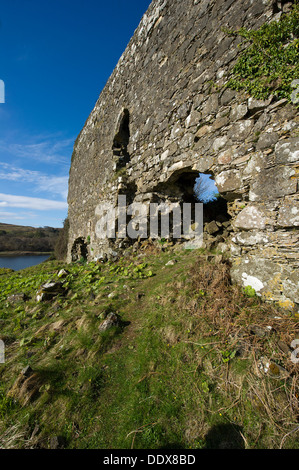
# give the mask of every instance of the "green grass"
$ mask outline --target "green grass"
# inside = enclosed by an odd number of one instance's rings
[[[288,339],[298,333],[298,319],[276,310],[274,306],[262,303],[257,296],[249,297],[239,288],[230,284],[227,265],[207,262],[203,252],[155,246],[141,251],[137,255],[121,259],[116,263],[67,264],[68,275],[63,279],[69,293],[50,302],[36,302],[35,293],[42,282],[58,278],[58,271],[64,264],[53,261],[15,273],[5,273],[0,276],[1,299],[0,308],[1,337],[5,343],[6,363],[0,365],[1,386],[0,391],[0,448],[50,447],[50,437],[59,436],[66,448],[144,449],[221,447],[226,438],[226,446],[254,448],[278,448],[282,441],[284,447],[297,448],[296,433],[287,434],[296,427],[298,412],[298,394],[296,369],[287,356],[283,356],[276,346],[279,339]],[[260,356],[269,356],[291,373],[287,379],[274,379],[257,371],[256,364]],[[248,325],[254,323],[265,325],[274,321],[275,327],[270,337],[262,338],[249,334]],[[120,314],[122,325],[101,333],[98,327],[110,311]],[[30,300],[10,305],[6,296],[21,291],[25,291]],[[26,382],[20,371],[29,364],[34,372]],[[245,342],[247,349],[239,355],[239,341]],[[164,266],[171,258],[177,261],[173,266]],[[283,315],[281,322],[272,320],[275,315]]]

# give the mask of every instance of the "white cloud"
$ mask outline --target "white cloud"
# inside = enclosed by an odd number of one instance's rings
[[[6,163],[0,162],[0,166],[4,169],[0,172],[0,179],[3,179],[13,181],[21,181],[25,179],[26,181],[30,181],[34,180],[34,179],[38,173],[38,172],[15,167],[11,165]]]
[[[68,188],[68,176],[50,176],[40,175],[36,182],[37,184],[37,190],[42,191],[46,191],[53,194],[57,194],[61,196],[65,201],[67,200]]]
[[[0,162],[0,179],[10,181],[19,182],[17,181],[31,183],[33,184],[32,190],[36,192],[48,192],[51,194],[59,195],[66,201],[67,197],[68,187],[68,176],[58,176],[46,175],[38,171],[32,170],[27,170],[22,168],[16,167],[10,164]]]
[[[74,140],[73,138],[65,138],[61,133],[30,136],[20,136],[13,132],[0,140],[0,192],[0,220],[7,223],[13,223],[18,220],[27,225],[31,225],[37,221],[39,225],[50,225],[61,226],[67,210],[68,175]],[[17,193],[22,195],[11,194],[18,185]]]
[[[27,217],[16,214],[12,212],[0,211],[0,218],[8,218],[18,220],[22,220],[26,218]]]
[[[74,142],[74,138],[63,138],[59,135],[55,134],[56,135],[42,136],[32,136],[29,142],[24,142],[18,143],[5,140],[0,140],[0,151],[6,154],[10,154],[14,157],[19,158],[23,158],[29,160],[34,160],[47,163],[54,163],[62,165],[70,165],[70,159]]]
[[[0,207],[10,207],[23,208],[27,209],[44,211],[53,210],[67,210],[67,203],[65,202],[39,198],[20,196],[13,195],[0,193]]]

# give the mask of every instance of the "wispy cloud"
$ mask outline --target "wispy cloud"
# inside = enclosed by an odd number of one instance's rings
[[[47,199],[13,195],[0,193],[0,208],[12,207],[43,211],[54,210],[67,210],[67,203],[62,201],[56,201]]]
[[[32,225],[38,222],[38,226],[46,225],[61,226],[67,212],[68,175],[74,139],[66,138],[61,134],[43,135],[24,137],[18,135],[13,131],[0,141],[0,220],[7,223],[13,223],[18,220],[25,225]]]
[[[0,179],[7,181],[33,183],[32,190],[35,192],[48,192],[53,195],[59,195],[63,200],[67,200],[68,184],[68,176],[59,176],[47,175],[38,171],[25,169],[6,163],[0,162]]]
[[[0,218],[18,220],[23,220],[27,217],[24,215],[19,215],[15,213],[11,212],[4,211],[0,211]]]
[[[45,176],[41,175],[37,182],[37,190],[40,191],[46,191],[53,194],[57,194],[61,196],[65,201],[67,200],[68,190],[68,176]]]
[[[9,140],[0,140],[0,151],[3,155],[8,154],[16,158],[20,158],[42,162],[69,165],[72,149],[74,142],[74,138],[63,138],[56,134],[55,135],[43,136],[44,135],[31,137],[29,142],[25,139],[21,142],[13,142]]]
[[[29,212],[18,212],[18,210],[15,211],[17,212],[1,211],[0,212],[0,219],[6,221],[7,224],[9,220],[10,221],[15,221],[30,220],[34,221],[40,217],[37,213],[31,211]]]

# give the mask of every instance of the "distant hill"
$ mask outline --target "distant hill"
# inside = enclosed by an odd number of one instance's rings
[[[52,252],[61,229],[49,227],[36,228],[29,226],[25,226],[0,223],[0,253],[9,253],[13,252],[22,253],[45,253]]]

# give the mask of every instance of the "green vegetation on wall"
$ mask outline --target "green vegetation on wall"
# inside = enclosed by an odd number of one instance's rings
[[[257,30],[249,30],[242,28],[237,31],[225,31],[230,35],[240,36],[248,43],[248,47],[241,54],[233,68],[231,78],[227,84],[227,87],[239,90],[246,90],[249,94],[258,99],[265,99],[271,94],[280,98],[287,98],[290,102],[293,89],[291,85],[294,80],[299,78],[299,64],[298,60],[299,48],[299,5],[295,4],[290,12],[286,14],[282,14],[278,21],[272,21],[271,23],[265,24]],[[240,45],[244,45],[243,41]]]

